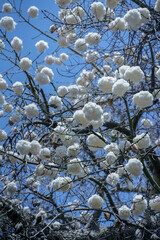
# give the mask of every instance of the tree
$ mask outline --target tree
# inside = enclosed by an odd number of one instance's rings
[[[74,239],[78,240],[89,239],[160,239],[160,174],[160,130],[159,116],[160,102],[160,48],[159,44],[160,34],[160,1],[120,0],[92,1],[56,0],[55,3],[58,14],[47,8],[46,1],[43,4],[41,12],[37,6],[30,6],[26,12],[25,1],[6,0],[2,7],[0,26],[0,56],[2,65],[0,79],[0,103],[2,107],[0,114],[1,119],[0,140],[1,144],[0,153],[1,174],[0,181],[1,190],[0,197],[0,239]],[[29,29],[27,39],[23,39],[23,34]],[[18,27],[23,31],[15,32]],[[27,50],[27,41],[30,46]]]

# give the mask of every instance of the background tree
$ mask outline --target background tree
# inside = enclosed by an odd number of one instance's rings
[[[117,0],[95,1],[56,0],[55,4],[58,9],[58,13],[47,8],[46,0],[42,10],[32,5],[26,10],[25,1],[9,0],[3,3],[0,22],[0,51],[1,64],[0,87],[1,121],[0,138],[1,146],[0,150],[1,172],[0,183],[1,187],[0,200],[0,239],[101,239],[160,239],[159,223],[160,217],[160,162],[159,158],[160,150],[159,125],[160,73],[160,52],[159,45],[160,33],[160,1]]]

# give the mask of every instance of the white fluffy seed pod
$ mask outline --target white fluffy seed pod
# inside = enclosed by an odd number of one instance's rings
[[[11,45],[13,49],[17,52],[20,52],[22,50],[23,46],[23,42],[20,38],[16,37],[14,37],[11,42]]]
[[[0,129],[0,142],[4,142],[7,138],[7,134],[4,130]]]
[[[142,195],[135,195],[133,199],[133,201],[132,210],[135,217],[137,217],[143,213],[147,207],[147,203],[146,199],[144,199]]]
[[[39,9],[36,7],[35,6],[31,6],[27,11],[28,15],[32,18],[37,18],[39,13]]]
[[[86,44],[87,43],[90,45],[98,45],[99,41],[100,43],[101,35],[100,34],[92,32],[88,33],[85,37]]]
[[[103,77],[99,79],[98,82],[98,87],[105,93],[111,93],[112,91],[113,84],[115,83],[116,79],[112,77]]]
[[[102,138],[101,140],[102,136],[100,133],[95,133],[98,135],[92,134],[90,134],[87,138],[87,142],[88,146],[91,151],[96,151],[104,148],[106,144],[105,143],[105,138],[103,142]]]
[[[131,215],[131,210],[125,205],[124,205],[118,209],[118,213],[120,218],[123,220],[127,220]]]
[[[67,154],[67,150],[66,146],[62,145],[64,146],[60,146],[56,148],[56,155],[60,157],[65,157]]]
[[[63,106],[63,104],[60,97],[56,96],[51,96],[49,99],[48,104],[52,107],[58,110],[61,110]]]
[[[45,160],[49,160],[51,156],[51,154],[50,149],[45,147],[46,148],[41,149],[40,152],[40,158]]]
[[[135,135],[137,136],[133,139],[133,143],[135,143],[138,147],[140,149],[144,148],[148,148],[151,144],[151,142],[150,138],[148,134],[142,133],[143,134]]]
[[[80,38],[75,41],[75,46],[74,46],[76,50],[82,52],[80,51],[85,51],[87,48],[87,44],[85,40],[86,39]]]
[[[69,189],[73,188],[73,182],[71,178],[69,177],[59,177],[57,178],[51,182],[51,188],[54,188],[55,191],[61,191],[65,192],[71,190]]]
[[[35,45],[36,49],[37,48],[39,53],[41,53],[45,51],[45,50],[49,48],[48,43],[43,40],[38,41]]]
[[[44,60],[45,60],[46,64],[50,65],[54,64],[54,57],[51,55],[47,55]]]
[[[23,91],[24,91],[23,84],[22,83],[17,81],[18,82],[16,82],[12,85],[12,89],[16,95],[22,95]]]
[[[131,30],[136,30],[141,26],[141,22],[142,18],[140,12],[136,9],[132,9],[128,11],[124,17],[125,21],[127,22],[128,26]]]
[[[101,118],[101,117],[103,113],[103,111],[101,107],[95,103],[91,102],[89,102],[85,104],[82,110],[84,112],[85,118],[89,121],[95,120],[95,121]]]
[[[15,182],[9,182],[6,187],[6,189],[9,196],[10,194],[11,198],[15,193],[17,191],[17,187]]]
[[[2,75],[0,75],[0,90],[3,91],[1,90],[6,90],[8,86],[7,82],[3,79]]]
[[[118,80],[113,84],[112,89],[112,93],[117,96],[122,97],[126,92],[129,88],[129,86],[130,86],[128,82],[123,79],[120,79]]]
[[[36,104],[34,103],[30,103],[32,104],[29,104],[24,107],[25,111],[25,115],[28,117],[32,118],[37,117],[37,116],[39,112],[39,111]]]
[[[143,173],[143,166],[139,159],[133,158],[131,160],[130,158],[128,162],[125,166],[125,168],[131,175],[132,173],[132,175],[137,177]]]
[[[25,155],[29,153],[31,148],[30,142],[26,140],[19,140],[16,145],[17,150],[21,155]]]
[[[91,9],[92,13],[97,19],[101,20],[104,16],[106,13],[106,9],[104,5],[100,2],[93,2],[91,5]]]
[[[34,155],[38,155],[40,153],[41,147],[40,143],[38,141],[34,140],[32,141],[31,141],[30,145],[31,147],[30,152]]]
[[[71,174],[78,175],[81,173],[83,166],[83,165],[80,159],[79,158],[75,158],[71,160],[70,161],[67,165],[67,169]]]
[[[4,28],[5,28],[6,31],[13,31],[15,28],[16,24],[17,23],[13,21],[15,20],[11,17],[5,16],[6,17],[2,17],[0,21],[0,26]]]
[[[5,46],[4,42],[0,39],[0,51],[2,51],[5,47]]]
[[[112,152],[116,155],[120,154],[119,153],[119,148],[117,144],[118,143],[112,143],[107,145],[106,144],[105,148],[104,148],[107,154],[110,152]]]
[[[0,105],[3,105],[5,101],[5,98],[3,94],[0,94]]]
[[[160,196],[156,196],[156,197],[150,200],[149,203],[149,204],[152,209],[152,210],[159,211],[160,211]]]
[[[125,72],[124,74],[124,78],[130,80],[134,83],[138,83],[143,79],[144,75],[144,74],[140,67],[138,66],[134,66],[132,67],[128,67]]]
[[[107,176],[106,181],[109,185],[114,185],[118,183],[119,181],[119,175],[116,173],[111,173]]]
[[[21,59],[19,65],[21,69],[25,71],[30,70],[28,69],[32,66],[32,62],[29,58],[25,57]]]
[[[13,110],[13,106],[10,104],[6,102],[5,101],[2,107],[3,109],[6,113],[11,113]]]
[[[64,97],[68,92],[68,88],[65,86],[62,86],[58,87],[58,88],[57,92],[60,97]]]
[[[82,110],[78,110],[74,113],[73,117],[74,121],[75,119],[78,124],[82,124],[82,126],[87,126],[89,122],[86,118],[84,112]]]
[[[62,61],[67,61],[69,57],[66,53],[62,53],[61,52],[60,57]]]
[[[121,0],[107,0],[105,1],[108,8],[112,8],[111,9],[116,7],[120,1]]]
[[[27,206],[23,208],[23,213],[25,217],[29,216],[31,212],[29,207]]]
[[[146,118],[145,118],[141,120],[141,124],[146,128],[149,128],[153,126],[153,124],[151,120]]]
[[[153,96],[150,92],[146,91],[141,91],[137,93],[133,96],[133,101],[138,107],[143,108],[151,106],[153,103]]]
[[[155,11],[160,11],[160,0],[156,0],[155,7],[154,6]]]
[[[99,209],[101,209],[104,203],[104,201],[102,197],[96,194],[92,195],[88,200],[88,204],[90,208]]]
[[[2,7],[2,12],[7,13],[11,13],[12,9],[12,5],[9,3],[4,3]]]

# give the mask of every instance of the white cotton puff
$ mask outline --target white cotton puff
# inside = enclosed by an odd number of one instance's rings
[[[131,174],[136,177],[137,177],[143,173],[143,166],[139,159],[133,158],[131,160],[130,158],[128,162],[125,166],[125,169]]]
[[[137,136],[133,139],[133,143],[135,143],[138,147],[140,149],[144,148],[148,148],[151,144],[151,141],[149,135],[145,133],[141,133],[143,134],[135,135]]]
[[[17,191],[17,187],[15,182],[9,182],[6,187],[6,189],[9,196],[10,194],[11,198],[15,193]]]
[[[28,69],[32,66],[32,62],[29,58],[25,57],[21,59],[19,65],[21,69],[25,71],[30,70]]]
[[[61,191],[65,192],[71,190],[69,189],[73,188],[73,182],[71,178],[69,177],[59,177],[57,178],[51,182],[51,188],[54,188],[55,191]]]
[[[6,113],[11,113],[13,110],[13,106],[10,104],[6,102],[5,101],[2,107],[3,109]]]
[[[78,151],[80,147],[80,145],[76,143],[72,145],[67,148],[67,155],[70,157],[76,157],[78,155]]]
[[[62,60],[60,58],[56,57],[54,59],[54,63],[59,66],[62,66],[63,64]]]
[[[85,16],[85,12],[83,8],[79,6],[77,6],[73,9],[72,13],[73,11],[73,15],[79,16],[81,19]]]
[[[41,53],[45,51],[45,50],[49,48],[48,43],[43,40],[38,41],[35,45],[36,49],[37,48],[39,53]]]
[[[16,82],[12,85],[12,89],[16,95],[22,95],[23,91],[24,91],[23,84],[22,83],[17,81],[18,82]]]
[[[70,0],[64,0],[66,1],[62,0],[55,0],[55,2],[59,7],[64,8],[68,5],[66,4],[68,4],[72,1]]]
[[[77,37],[76,33],[70,33],[68,34],[67,34],[66,38],[68,43],[72,44],[73,42],[74,44],[77,39]]]
[[[118,143],[120,144],[118,145],[120,150],[123,151],[125,151],[129,149],[131,145],[131,143],[127,140],[122,140]]]
[[[142,20],[141,18],[141,25],[144,24],[146,24],[151,18],[150,11],[146,8],[138,8],[137,10],[140,12]]]
[[[100,2],[93,2],[91,5],[91,9],[92,13],[97,19],[101,20],[104,16],[106,13],[106,9],[104,5]]]
[[[128,11],[124,17],[124,18],[128,25],[131,30],[136,30],[141,26],[142,16],[141,18],[141,13],[136,9],[132,9]]]
[[[91,151],[95,151],[100,150],[104,148],[106,144],[105,145],[105,141],[102,140],[102,135],[99,133],[95,133],[98,135],[92,134],[91,134],[87,137],[87,141],[88,147]]]
[[[67,61],[69,57],[66,53],[62,53],[61,52],[60,57],[62,61]]]
[[[105,77],[105,76],[101,78],[98,80],[98,87],[105,93],[111,93],[112,91],[112,87],[116,80],[115,78],[111,77]]]
[[[63,142],[66,146],[70,146],[76,143],[80,144],[79,143],[80,141],[79,136],[77,136],[74,132],[70,131],[68,134],[61,137]]]
[[[149,204],[152,209],[152,210],[159,211],[160,211],[160,196],[156,196],[156,197],[150,200],[149,203]]]
[[[58,15],[61,20],[64,21],[65,17],[70,14],[72,13],[71,9],[60,9],[62,10],[58,11]]]
[[[60,97],[56,96],[51,96],[49,99],[48,104],[52,107],[58,110],[61,110],[63,106],[63,104]]]
[[[46,64],[50,65],[54,64],[54,57],[51,55],[47,55],[44,60],[45,60]]]
[[[33,18],[37,18],[39,13],[39,9],[35,6],[30,6],[32,7],[28,8],[27,12],[30,17]]]
[[[67,97],[70,99],[77,99],[77,97],[79,93],[79,89],[77,85],[72,85],[68,86],[67,90],[68,88],[68,92]]]
[[[16,122],[20,122],[21,118],[21,117],[20,113],[16,112],[15,113],[14,112],[10,118],[11,122],[16,123]]]
[[[100,56],[98,52],[93,50],[89,50],[85,52],[84,51],[83,59],[88,63],[94,63],[98,60]]]
[[[15,20],[11,17],[5,16],[6,17],[2,17],[0,21],[0,26],[4,28],[5,28],[6,31],[13,31],[15,28],[16,24],[17,23],[13,21]]]
[[[62,86],[58,87],[57,93],[60,97],[64,97],[68,92],[68,88],[65,86]]]
[[[106,53],[103,55],[103,59],[106,63],[107,62],[111,61],[111,57],[110,54]]]
[[[90,45],[98,45],[99,41],[100,43],[101,35],[100,34],[92,32],[88,33],[85,37],[86,44],[87,43]]]
[[[38,73],[35,75],[35,79],[38,83],[40,85],[46,85],[50,83],[50,79],[48,75],[43,72],[39,72],[41,73]]]
[[[146,128],[149,128],[153,126],[153,124],[151,120],[146,118],[145,118],[141,120],[141,124]]]
[[[40,152],[40,158],[46,160],[50,159],[51,154],[50,149],[45,147],[46,148],[41,149]]]
[[[156,72],[156,74],[158,78],[159,81],[160,79],[160,67]]]
[[[97,129],[102,127],[104,122],[103,117],[102,115],[101,118],[100,118],[96,121],[93,120],[88,124],[92,125],[94,129]]]
[[[5,47],[5,46],[4,42],[0,39],[0,51],[2,51]]]
[[[69,24],[76,24],[81,22],[81,18],[78,16],[71,14],[69,15],[67,15],[65,19],[66,23]]]
[[[16,37],[14,37],[11,42],[11,45],[13,49],[17,52],[20,52],[22,50],[23,46],[23,42],[20,38]]]
[[[156,0],[155,7],[154,6],[155,11],[160,11],[160,0]]]
[[[139,92],[134,95],[132,101],[133,99],[133,101],[138,107],[143,108],[151,106],[153,103],[153,96],[150,92],[146,91],[141,91]]]
[[[129,88],[129,86],[130,86],[128,82],[123,79],[120,79],[118,80],[113,84],[112,91],[113,94],[120,97],[124,95]]]
[[[34,155],[38,155],[40,153],[41,147],[40,143],[38,141],[34,140],[32,141],[31,141],[30,145],[31,147],[30,152]]]
[[[61,225],[61,223],[57,221],[56,221],[52,223],[52,227],[53,229],[58,231],[60,229]]]
[[[3,105],[5,101],[5,96],[2,94],[0,94],[0,105]]]
[[[131,215],[131,210],[125,205],[124,205],[118,209],[118,213],[119,217],[123,220],[127,220]]]
[[[1,90],[6,90],[8,86],[7,82],[3,79],[2,75],[0,75],[0,90],[3,91]]]
[[[114,185],[118,183],[119,181],[119,175],[116,173],[111,173],[107,176],[106,181],[109,185]]]
[[[61,157],[65,157],[67,154],[67,150],[66,146],[62,145],[62,146],[57,147],[55,153],[56,151],[56,155]]]
[[[115,64],[119,66],[123,65],[124,61],[124,58],[119,52],[115,52],[113,56],[113,61]]]
[[[105,149],[107,155],[108,152],[112,152],[116,155],[120,154],[119,153],[119,148],[117,144],[118,143],[113,143],[113,142],[110,144],[106,145],[104,149]]]
[[[112,9],[116,7],[120,1],[121,0],[105,0],[107,7]]]
[[[82,52],[80,51],[85,51],[87,49],[87,45],[85,39],[81,38],[80,38],[75,41],[75,45],[74,46],[76,50]]]
[[[124,78],[130,80],[134,83],[138,83],[139,82],[143,79],[144,75],[144,74],[140,67],[138,66],[134,66],[132,67],[128,67],[125,72],[124,74]]]
[[[34,118],[35,116],[36,118],[39,112],[37,105],[34,103],[30,103],[32,104],[29,104],[24,107],[25,111],[25,115],[28,117]]]
[[[78,124],[82,124],[82,126],[87,126],[89,122],[88,121],[85,116],[84,112],[82,110],[78,110],[74,113],[73,117],[74,121],[75,119]]]
[[[27,206],[23,208],[23,213],[25,217],[30,215],[31,211],[29,207]]]
[[[80,159],[79,158],[75,158],[71,160],[70,160],[68,164],[67,165],[67,169],[69,172],[70,173],[75,175],[79,175],[81,172],[83,168],[83,165]]]
[[[124,76],[124,75],[128,69],[129,69],[131,68],[127,65],[122,65],[122,67],[121,65],[116,73],[117,75],[116,74],[117,78],[122,78],[126,79]]]
[[[107,153],[105,158],[108,165],[112,165],[116,160],[117,159],[116,155],[112,152],[109,152]]]
[[[21,155],[25,155],[29,153],[31,148],[30,142],[26,140],[19,140],[16,145],[17,150]]]
[[[4,130],[0,129],[0,142],[4,142],[7,138],[7,134]]]
[[[92,195],[88,200],[88,204],[90,208],[99,209],[101,209],[104,203],[104,201],[102,197],[96,194]]]
[[[69,43],[67,41],[66,37],[60,36],[57,42],[61,48],[65,48],[68,47]]]
[[[104,123],[106,121],[110,121],[111,119],[111,114],[107,112],[106,111],[103,115]]]
[[[45,171],[45,166],[43,164],[39,164],[39,166],[38,164],[35,170],[35,172],[36,176],[40,176],[44,175]]]
[[[4,3],[2,7],[2,12],[7,13],[11,13],[12,9],[12,5],[9,3]]]
[[[52,78],[53,80],[54,74],[51,68],[45,67],[43,67],[41,71],[43,73],[45,73],[49,78],[51,82]]]
[[[118,30],[123,31],[125,31],[127,29],[127,25],[124,19],[124,18],[117,17],[116,19],[109,23],[109,29],[113,31],[113,32],[117,32]]]
[[[147,207],[147,203],[146,199],[144,199],[142,195],[135,195],[133,199],[133,201],[132,210],[135,217],[137,217],[143,213]]]
[[[101,106],[97,105],[98,104],[91,102],[89,102],[85,104],[82,110],[84,112],[85,118],[89,121],[95,120],[95,121],[101,118],[102,114],[103,114],[103,110],[102,110]]]

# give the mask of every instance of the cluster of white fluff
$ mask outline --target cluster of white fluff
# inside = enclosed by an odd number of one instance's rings
[[[105,93],[111,93],[112,91],[113,84],[115,83],[116,79],[112,77],[108,77],[110,76],[106,77],[105,76],[101,78],[98,80],[98,87]]]
[[[98,52],[93,50],[86,50],[88,51],[84,52],[83,59],[84,57],[84,60],[88,63],[94,63],[98,60],[100,56]]]
[[[13,110],[13,106],[10,104],[6,102],[3,104],[3,110],[8,113],[11,113]]]
[[[37,18],[39,13],[39,9],[36,7],[35,6],[31,6],[27,11],[28,15],[32,18]]]
[[[69,14],[71,15],[67,15],[65,19],[66,23],[69,24],[76,24],[81,22],[81,18],[80,17],[73,14]]]
[[[75,158],[71,160],[70,160],[68,164],[67,165],[67,169],[71,174],[78,175],[80,174],[83,168],[83,165],[80,159],[79,158]]]
[[[19,122],[20,122],[21,116],[19,112],[16,112],[12,114],[12,117],[11,115],[9,119],[10,121],[10,122],[14,124],[14,123]]]
[[[139,82],[143,79],[144,75],[144,74],[140,67],[139,66],[135,66],[131,67],[127,66],[126,71],[124,73],[124,78],[130,80],[134,83],[138,83]]]
[[[79,78],[78,78],[76,82],[78,86],[79,85],[85,87],[89,87],[87,88],[91,87],[91,82],[94,80],[95,76],[93,72],[89,71],[88,71],[84,69],[81,73]]]
[[[85,15],[85,12],[83,8],[80,6],[76,6],[73,10],[73,15],[80,17],[81,20]]]
[[[34,140],[32,142],[31,140],[30,147],[30,152],[34,155],[38,155],[40,153],[41,147],[40,143],[38,141]]]
[[[113,143],[112,141],[112,143],[105,146],[105,148],[104,148],[107,154],[110,152],[112,152],[116,155],[120,154],[119,153],[119,149],[117,143]]]
[[[67,61],[69,57],[66,53],[62,53],[61,52],[60,57],[62,61]]]
[[[133,158],[131,160],[130,158],[128,162],[125,166],[125,168],[131,175],[132,173],[132,175],[137,177],[143,173],[143,166],[139,159]]]
[[[19,65],[21,69],[25,71],[29,70],[29,69],[32,65],[32,60],[28,59],[30,58],[25,57],[21,59]]]
[[[113,61],[115,64],[119,66],[123,65],[124,61],[124,57],[121,55],[122,54],[118,52],[114,52],[113,57]]]
[[[144,199],[142,195],[135,195],[133,199],[133,201],[132,210],[135,217],[137,217],[143,213],[147,207],[147,203],[146,199]]]
[[[7,82],[3,79],[2,75],[0,73],[0,90],[3,91],[1,90],[6,90],[8,86]]]
[[[64,0],[66,1],[62,0],[55,0],[55,2],[59,7],[64,8],[72,1],[70,0]]]
[[[45,166],[43,164],[39,164],[39,166],[38,164],[35,170],[35,174],[38,176],[40,176],[44,175],[45,171]]]
[[[120,150],[123,151],[125,151],[129,149],[131,145],[131,143],[127,140],[122,140],[118,143],[120,144],[118,145]]]
[[[103,113],[103,111],[101,107],[95,103],[91,102],[89,102],[85,104],[82,110],[84,112],[85,118],[89,121],[95,120],[95,121],[101,118],[101,116]]]
[[[86,223],[87,222],[91,219],[91,213],[90,213],[86,210],[84,211],[82,211],[80,215],[80,219],[81,221]]]
[[[17,150],[21,155],[25,155],[29,153],[31,148],[30,142],[26,140],[19,140],[16,145]]]
[[[43,40],[38,41],[35,45],[36,49],[37,48],[39,53],[41,53],[45,51],[45,50],[49,48],[48,43]]]
[[[68,47],[69,43],[67,41],[66,37],[60,36],[57,42],[61,48],[65,48]]]
[[[74,121],[75,119],[77,123],[82,125],[83,126],[87,126],[89,122],[86,118],[84,112],[82,110],[78,110],[74,113],[73,117]]]
[[[2,7],[2,12],[7,13],[11,13],[12,9],[12,5],[9,3],[4,3]]]
[[[3,105],[5,101],[5,98],[3,94],[0,94],[0,105]]]
[[[128,11],[124,17],[124,18],[128,25],[128,28],[132,30],[136,30],[142,25],[147,23],[150,19],[150,13],[148,9],[146,8],[139,8],[137,9],[133,9]]]
[[[152,209],[156,211],[160,211],[160,196],[156,196],[156,197],[150,200],[149,203],[149,204]]]
[[[54,57],[54,63],[59,66],[62,66],[63,64],[62,60],[58,57]]]
[[[57,93],[60,97],[64,97],[68,92],[68,88],[65,86],[62,86],[58,87]]]
[[[119,175],[118,174],[113,172],[114,173],[111,173],[107,176],[106,181],[109,185],[114,185],[118,183],[119,181]]]
[[[71,178],[69,177],[59,177],[57,178],[51,182],[51,187],[54,188],[55,191],[61,191],[65,192],[68,191],[73,188],[73,182]]]
[[[46,160],[50,159],[51,155],[51,152],[49,148],[45,147],[46,148],[42,148],[40,151],[40,158],[44,160]]]
[[[95,133],[98,135],[92,134],[90,134],[87,138],[87,142],[88,146],[91,151],[96,151],[104,148],[105,146],[106,145],[104,140],[101,139],[103,138],[102,135],[99,133]]]
[[[129,208],[125,205],[124,205],[118,209],[118,212],[119,216],[122,220],[126,220],[131,216],[131,212]]]
[[[22,50],[23,46],[23,42],[20,38],[16,37],[14,37],[11,42],[11,45],[13,49],[17,52],[20,52]]]
[[[151,106],[153,103],[153,96],[150,92],[146,91],[141,91],[137,93],[133,96],[133,101],[138,107],[143,108]]]
[[[0,142],[4,142],[7,138],[7,134],[4,130],[0,129]]]
[[[76,50],[81,52],[86,50],[88,45],[87,44],[85,40],[86,39],[80,38],[75,41],[75,45],[74,46]]]
[[[92,14],[97,18],[95,19],[101,20],[104,16],[106,13],[106,9],[104,5],[100,2],[93,2],[91,5],[91,10]]]
[[[17,186],[15,182],[9,182],[6,187],[7,194],[11,196],[12,197],[15,193],[17,190]]]
[[[100,34],[92,32],[88,33],[85,37],[86,44],[87,43],[90,45],[98,45],[99,41],[100,43],[101,35]]]
[[[67,147],[63,145],[56,148],[56,155],[60,157],[65,157],[67,154]]]
[[[92,195],[88,200],[88,204],[90,208],[98,209],[102,208],[102,207],[104,203],[104,201],[102,197],[96,194]]]
[[[48,104],[52,107],[58,109],[56,110],[61,110],[63,105],[63,104],[60,97],[56,96],[51,96],[49,99]]]
[[[50,83],[50,81],[52,81],[54,74],[52,70],[52,69],[49,68],[44,66],[40,66],[42,67],[38,69],[40,70],[36,73],[35,78],[36,82],[37,81],[39,85],[45,85]]]
[[[5,46],[4,42],[0,39],[0,51],[2,51],[5,47]]]
[[[51,55],[47,55],[44,60],[45,60],[46,64],[50,65],[54,64],[54,57]]]
[[[123,79],[120,79],[118,80],[113,84],[112,89],[112,93],[117,96],[121,96],[120,97],[124,95],[129,88],[129,86],[130,86],[128,82]]]
[[[22,83],[17,81],[18,82],[16,82],[12,85],[12,89],[16,95],[22,95],[23,91],[24,91],[23,84]]]
[[[116,7],[121,0],[105,0],[107,7],[112,9]]]
[[[112,58],[111,58],[110,54],[106,53],[103,55],[103,59],[106,63],[107,62],[111,61]]]
[[[80,147],[81,146],[77,143],[76,143],[72,145],[67,148],[67,155],[70,157],[76,157],[78,155],[78,151]]]
[[[109,29],[113,31],[113,32],[117,32],[118,30],[123,31],[125,31],[127,27],[127,25],[124,19],[124,18],[117,17],[116,19],[109,23]]]
[[[2,17],[0,21],[0,26],[4,28],[5,28],[6,31],[13,31],[15,28],[16,24],[17,23],[13,21],[15,20],[11,17],[5,16],[6,17]]]
[[[151,120],[147,118],[145,118],[141,120],[141,124],[146,128],[149,128],[153,126],[153,124]]]
[[[61,223],[57,221],[53,222],[55,223],[51,223],[53,224],[51,225],[54,230],[58,231],[60,229],[61,225]]]
[[[151,144],[151,141],[149,135],[145,133],[141,133],[143,134],[135,135],[137,136],[133,139],[133,143],[135,143],[138,147],[140,149],[144,148],[148,148]]]
[[[160,11],[160,0],[156,0],[155,7],[153,8],[157,11]]]
[[[105,158],[108,165],[112,165],[115,161],[117,158],[115,154],[111,151],[107,153]]]
[[[32,104],[29,104],[24,107],[25,111],[25,115],[28,117],[34,118],[35,117],[38,115],[39,111],[36,104],[34,103],[30,103]]]

